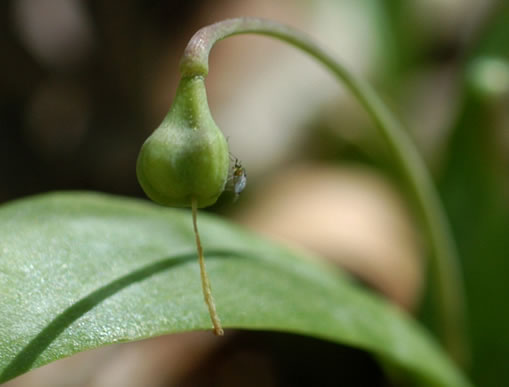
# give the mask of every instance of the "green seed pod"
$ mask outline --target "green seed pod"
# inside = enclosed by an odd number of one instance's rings
[[[202,208],[214,204],[224,189],[228,177],[229,161],[229,152],[227,143],[222,133],[215,123],[208,107],[204,79],[200,76],[181,78],[174,102],[169,112],[161,124],[144,143],[140,151],[137,162],[137,175],[139,183],[149,198],[162,205],[174,207],[190,207],[192,198],[197,199],[197,207]]]

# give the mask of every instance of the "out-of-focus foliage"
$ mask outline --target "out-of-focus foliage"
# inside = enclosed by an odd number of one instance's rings
[[[509,356],[509,311],[504,295],[509,294],[509,264],[508,255],[509,241],[507,237],[509,224],[509,2],[486,2],[487,8],[479,21],[471,15],[474,25],[460,33],[448,35],[453,39],[445,40],[438,36],[420,35],[418,27],[413,29],[405,15],[406,2],[393,1],[391,15],[395,41],[395,70],[385,82],[400,85],[404,84],[404,76],[423,68],[440,71],[440,67],[452,67],[457,99],[450,106],[454,113],[451,128],[443,128],[445,141],[431,161],[450,218],[457,243],[464,272],[468,304],[469,331],[472,343],[471,375],[478,385],[495,387],[509,383],[509,371],[506,360]],[[439,93],[443,84],[437,83],[430,93]],[[424,316],[425,320],[433,320],[428,316]]]
[[[463,91],[461,108],[448,145],[447,160],[440,178],[440,184],[456,235],[464,269],[469,307],[470,331],[473,343],[472,375],[480,386],[497,386],[509,383],[509,371],[506,360],[509,356],[509,311],[505,295],[509,294],[509,242],[508,238],[509,220],[509,3],[501,2],[487,21],[476,42],[472,42],[472,48],[465,57],[462,66]],[[474,78],[480,75],[472,71],[473,66],[484,66],[494,77],[496,68],[490,69],[494,59],[505,65],[505,74],[501,73],[495,83],[505,89],[500,92],[492,89],[490,84],[478,84],[489,80]]]

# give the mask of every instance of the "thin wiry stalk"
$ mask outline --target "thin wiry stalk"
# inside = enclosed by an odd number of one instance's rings
[[[218,336],[223,336],[224,332],[218,315],[212,294],[209,279],[207,274],[202,246],[197,225],[197,201],[194,197],[192,200],[192,212],[193,226],[195,237],[200,268],[200,274],[203,293],[205,302],[208,308],[210,316],[214,329],[214,333]]]

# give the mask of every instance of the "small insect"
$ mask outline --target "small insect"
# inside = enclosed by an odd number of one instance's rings
[[[231,175],[228,180],[228,184],[227,185],[229,190],[233,191],[234,195],[234,201],[236,201],[245,188],[247,183],[247,175],[245,170],[238,158],[230,154],[230,157],[234,164],[232,170]]]

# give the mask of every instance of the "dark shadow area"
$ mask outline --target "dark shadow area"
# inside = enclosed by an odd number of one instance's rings
[[[373,358],[365,351],[310,337],[278,332],[256,331],[243,331],[237,331],[233,338],[201,361],[188,375],[178,382],[179,387],[232,387],[236,386],[251,387],[262,386],[266,387],[333,386],[388,386],[392,385],[387,379],[382,370]]]
[[[64,189],[97,190],[132,196],[143,196],[136,182],[135,163],[139,148],[149,133],[158,125],[169,106],[169,101],[160,108],[153,107],[162,100],[156,96],[159,83],[154,76],[168,80],[168,93],[173,93],[173,73],[177,78],[180,55],[189,37],[201,24],[195,15],[206,5],[204,0],[148,1],[124,0],[120,11],[116,4],[94,0],[85,2],[40,2],[8,0],[0,2],[0,45],[2,56],[0,63],[0,174],[3,183],[0,187],[0,202],[47,191]]]
[[[18,353],[0,375],[0,383],[7,381],[29,370],[35,361],[54,340],[74,322],[82,316],[108,298],[131,285],[145,280],[156,274],[180,265],[189,261],[197,259],[196,253],[192,253],[179,255],[167,258],[145,266],[135,271],[125,275],[107,284],[91,293],[68,308],[54,319]],[[226,250],[209,250],[207,253],[207,259],[231,257],[233,252]]]

